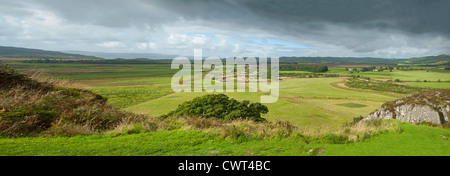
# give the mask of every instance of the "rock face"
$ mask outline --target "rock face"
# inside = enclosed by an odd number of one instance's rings
[[[430,92],[423,94],[412,95],[410,96],[383,104],[379,109],[369,115],[363,120],[380,119],[395,119],[411,123],[417,124],[425,122],[441,125],[449,123],[450,111],[450,89],[440,90]]]

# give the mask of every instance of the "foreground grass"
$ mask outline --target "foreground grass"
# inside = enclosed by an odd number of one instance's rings
[[[399,125],[403,132],[399,133],[389,132],[375,136],[360,142],[345,144],[331,144],[318,141],[309,143],[304,142],[299,136],[292,136],[284,138],[280,138],[254,139],[244,140],[237,138],[224,138],[216,134],[199,131],[182,129],[169,131],[160,131],[147,133],[120,135],[119,136],[112,134],[69,137],[36,137],[14,138],[0,138],[0,155],[110,155],[182,155],[184,156],[195,155],[207,156],[212,155],[282,155],[313,155],[317,154],[324,155],[443,155],[447,156],[450,155],[450,143],[448,139],[442,139],[442,136],[450,137],[450,130],[438,127],[418,126],[404,123]],[[315,151],[320,153],[314,153],[309,151]]]
[[[325,146],[326,152],[322,155],[368,155],[372,156],[374,155],[381,156],[379,155],[390,156],[394,155],[396,156],[400,155],[409,156],[421,156],[425,155],[430,156],[450,156],[450,142],[448,138],[450,137],[450,130],[438,127],[433,127],[421,125],[415,125],[404,123],[399,125],[403,131],[400,133],[386,133],[366,140],[368,141],[349,144],[334,144]]]
[[[293,139],[295,138],[259,140],[255,140],[244,142],[234,139],[223,139],[216,135],[206,133],[198,131],[190,131],[177,130],[173,131],[166,131],[149,133],[125,135],[116,137],[112,135],[79,136],[75,137],[39,137],[17,138],[4,138],[0,139],[0,147],[1,145],[0,155],[68,155],[72,156],[77,155],[207,155],[302,155],[306,154],[303,141]]]

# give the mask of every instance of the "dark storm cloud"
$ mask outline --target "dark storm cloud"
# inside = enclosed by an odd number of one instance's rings
[[[450,34],[450,1],[446,0],[307,0],[295,1],[279,0],[275,1],[271,0],[211,1],[195,0],[193,1],[150,1],[154,4],[169,10],[186,18],[224,21],[233,24],[245,24],[249,26],[257,26],[261,25],[266,26],[273,24],[283,27],[287,30],[292,29],[296,26],[305,24],[311,29],[320,30],[321,26],[316,23],[331,23],[351,26],[356,28],[385,29],[396,29],[412,33],[438,33],[448,35]]]
[[[228,25],[219,25],[223,28],[234,24],[233,28],[255,28],[262,29],[286,38],[294,38],[312,43],[319,42],[336,45],[341,45],[356,52],[371,52],[381,49],[403,47],[430,47],[429,43],[436,38],[439,39],[443,37],[448,40],[450,36],[450,1],[446,0],[308,0],[294,1],[280,0],[276,1],[266,0],[245,0],[241,1],[187,1],[162,1],[157,4],[163,7],[177,13],[188,19],[201,19],[221,22]],[[448,52],[448,44],[435,43],[437,52]]]
[[[450,34],[450,11],[448,10],[450,6],[450,1],[442,0],[437,1],[431,0],[371,0],[304,0],[302,1],[276,1],[272,2],[268,1],[249,1],[243,4],[256,15],[277,21],[282,21],[286,23],[295,23],[299,24],[314,21],[350,25],[355,27],[384,29],[391,28],[403,30],[408,32],[417,33],[438,32],[436,33]]]
[[[300,0],[289,1],[285,0],[231,0],[225,1],[209,0],[193,0],[187,1],[183,0],[129,1],[107,0],[85,0],[79,1],[43,0],[38,2],[48,7],[64,17],[79,22],[90,22],[102,25],[118,27],[143,22],[151,25],[173,21],[181,17],[187,19],[215,20],[219,22],[225,22],[229,24],[237,24],[249,26],[266,26],[275,24],[288,30],[303,24],[312,29],[320,30],[322,26],[309,23],[330,23],[348,25],[358,28],[397,29],[412,33],[426,33],[433,32],[448,35],[450,34],[450,1],[446,0]]]
[[[83,0],[73,1],[51,0],[29,1],[24,0],[19,3],[15,1],[2,2],[0,15],[7,14],[17,16],[24,16],[35,13],[32,9],[37,9],[54,14],[68,24],[87,25],[95,25],[110,29],[127,29],[131,27],[152,30],[159,32],[166,26],[176,26],[182,28],[186,28],[193,24],[202,26],[206,29],[215,29],[223,31],[227,34],[252,35],[263,35],[306,44],[318,48],[325,49],[320,53],[328,53],[332,55],[347,54],[339,52],[345,49],[355,53],[362,53],[370,56],[388,54],[403,56],[398,52],[420,54],[439,54],[443,52],[450,52],[450,1],[445,0],[289,0],[226,0],[222,1],[214,0],[153,0],[149,1],[141,0]],[[118,43],[110,42],[108,46],[121,45]],[[138,36],[136,38],[146,38]]]

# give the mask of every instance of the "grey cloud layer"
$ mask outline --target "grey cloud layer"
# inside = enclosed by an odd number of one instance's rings
[[[76,29],[90,27],[94,30],[114,33],[126,31],[135,32],[134,37],[138,42],[153,41],[146,44],[148,46],[160,45],[160,49],[165,50],[187,47],[197,42],[182,43],[187,46],[168,46],[164,49],[163,45],[176,45],[177,42],[166,42],[162,36],[167,38],[177,36],[176,33],[183,33],[184,29],[194,28],[205,32],[220,33],[224,35],[231,35],[269,37],[307,44],[321,50],[307,49],[299,49],[297,55],[343,55],[366,56],[407,57],[413,55],[428,55],[446,53],[450,53],[450,1],[445,0],[318,0],[285,1],[253,0],[238,0],[217,1],[195,0],[187,1],[175,0],[171,1],[165,0],[144,1],[138,0],[121,1],[117,0],[86,0],[72,1],[50,0],[38,1],[1,1],[0,14],[23,18],[36,15],[35,9],[49,12],[61,20],[59,24],[73,25]],[[121,38],[115,34],[108,37],[99,34],[91,39],[98,43],[103,43],[107,46],[114,46],[106,43],[114,40],[132,40]],[[238,48],[234,45],[229,44],[221,49],[221,53]],[[163,30],[172,26],[172,33]],[[7,33],[11,31],[0,29],[0,33]],[[211,47],[213,53],[220,45]],[[246,48],[247,51],[255,48]]]

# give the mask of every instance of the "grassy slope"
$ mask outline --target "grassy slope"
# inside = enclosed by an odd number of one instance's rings
[[[348,144],[333,144],[313,143],[307,144],[293,137],[282,139],[251,140],[243,141],[228,138],[223,139],[216,135],[195,131],[186,131],[178,130],[126,135],[121,136],[107,135],[102,135],[69,137],[50,137],[4,138],[0,138],[0,145],[2,148],[0,155],[308,155],[307,150],[314,148],[321,148],[326,152],[321,155],[443,155],[450,156],[450,141],[447,139],[442,139],[441,135],[448,137],[450,136],[450,130],[446,129],[426,126],[419,126],[408,124],[401,124],[402,133],[389,133],[370,138],[364,142],[360,142]]]
[[[405,123],[400,126],[403,131],[401,134],[392,133],[382,134],[376,137],[373,137],[364,142],[349,144],[343,144],[339,145],[335,144],[325,146],[327,149],[323,155],[400,155],[414,156],[419,155],[441,155],[450,156],[450,142],[448,138],[450,137],[450,130],[437,127],[423,126],[419,126]],[[441,139],[443,135],[448,139]]]
[[[240,142],[235,139],[223,139],[217,136],[196,131],[165,131],[163,132],[158,132],[128,135],[116,137],[110,135],[80,136],[68,138],[66,137],[57,137],[49,138],[43,137],[11,139],[0,138],[0,144],[2,148],[0,155],[305,155],[304,143],[292,138],[283,139],[255,140],[244,142]],[[220,153],[213,152],[217,151]]]

